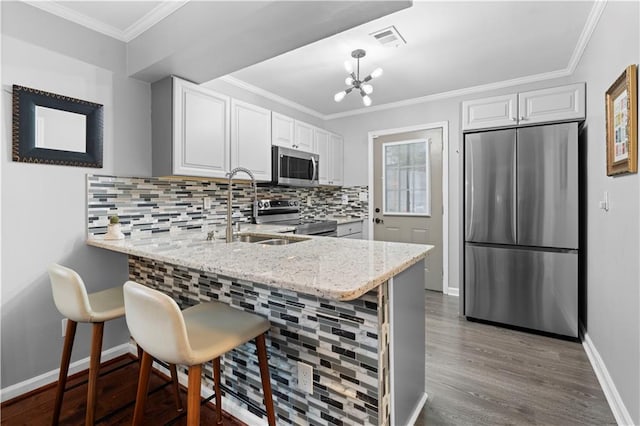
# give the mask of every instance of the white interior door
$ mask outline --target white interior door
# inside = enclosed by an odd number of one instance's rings
[[[443,142],[442,127],[425,130],[393,134],[376,137],[373,144],[373,166],[374,175],[373,198],[374,240],[427,244],[435,246],[425,261],[425,288],[442,292],[443,265],[442,202],[442,156]]]

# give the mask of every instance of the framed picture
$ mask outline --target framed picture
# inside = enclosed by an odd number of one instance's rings
[[[607,175],[611,176],[626,173],[637,173],[638,154],[637,147],[638,126],[637,119],[637,65],[629,65],[607,91],[605,96],[606,110],[606,140],[607,162]]]
[[[103,105],[40,90],[17,85],[13,85],[13,133],[12,156],[13,161],[34,163],[101,168],[103,157]]]

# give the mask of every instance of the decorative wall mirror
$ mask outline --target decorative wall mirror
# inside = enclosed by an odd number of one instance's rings
[[[13,136],[12,157],[13,161],[62,165],[102,168],[103,146],[103,105],[13,84]]]

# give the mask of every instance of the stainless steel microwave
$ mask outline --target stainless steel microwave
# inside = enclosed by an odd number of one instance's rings
[[[319,155],[293,149],[277,146],[272,146],[272,180],[274,184],[289,186],[304,186],[306,187],[319,185]]]

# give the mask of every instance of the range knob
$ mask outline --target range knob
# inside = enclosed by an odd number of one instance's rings
[[[257,206],[258,204],[258,208],[263,208],[264,204],[263,201],[258,201]]]
[[[264,203],[264,207],[267,208],[271,207],[270,206],[270,202],[269,201],[265,201]]]
[[[293,205],[296,206],[298,206],[298,201],[293,201]]]

